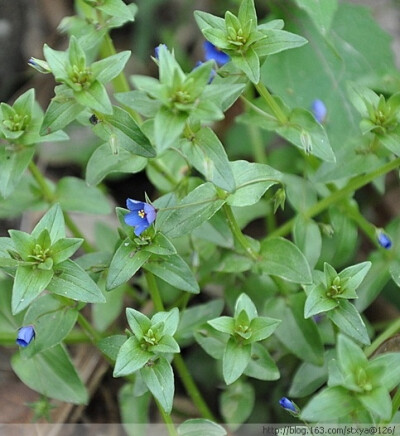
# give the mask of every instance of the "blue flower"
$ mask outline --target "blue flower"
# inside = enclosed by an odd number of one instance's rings
[[[311,108],[312,112],[313,113],[315,118],[319,123],[323,123],[325,121],[327,114],[327,109],[323,101],[318,99],[317,99],[312,102]]]
[[[167,50],[167,46],[165,44],[161,44],[157,46],[157,48],[156,46],[154,50],[155,58],[158,59],[159,59],[159,52],[161,47],[165,47]]]
[[[28,325],[28,326],[21,327],[18,331],[16,342],[19,346],[23,347],[27,347],[34,338],[35,336],[35,331],[33,326],[32,325]]]
[[[390,249],[392,246],[392,242],[389,236],[386,234],[380,229],[378,230],[377,231],[377,239],[380,246],[386,249]]]
[[[230,61],[230,56],[220,50],[210,42],[209,41],[205,41],[203,47],[204,47],[205,55],[205,60],[215,60],[216,63],[221,66],[226,64],[226,63]]]
[[[295,405],[292,401],[285,397],[282,397],[279,401],[280,406],[287,410],[287,411],[297,413],[298,411]]]
[[[124,218],[126,224],[135,227],[134,233],[137,237],[145,230],[155,221],[157,212],[155,208],[151,205],[147,203],[134,200],[130,199],[127,199],[127,208],[131,211]]]

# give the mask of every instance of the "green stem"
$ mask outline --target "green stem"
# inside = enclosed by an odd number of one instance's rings
[[[287,123],[287,118],[285,114],[275,100],[263,83],[261,81],[255,85],[256,88],[258,92],[264,99],[268,105],[275,115],[279,122],[283,125]]]
[[[155,277],[154,276],[151,272],[147,271],[145,271],[145,276],[148,286],[148,290],[154,305],[155,310],[159,312],[163,311],[165,310],[164,305],[159,292]]]
[[[324,198],[303,212],[304,218],[311,218],[319,214],[333,204],[335,204],[355,191],[371,182],[378,177],[387,173],[400,166],[400,157],[389,162],[371,173],[353,178],[345,187]],[[269,235],[271,236],[284,236],[290,232],[294,224],[295,219],[293,218]]]
[[[64,211],[63,214],[65,222],[65,223],[71,232],[74,237],[83,239],[82,247],[87,253],[96,251],[94,247],[87,241],[82,233],[71,218],[68,213]]]
[[[200,412],[203,418],[218,422],[208,407],[192,377],[186,366],[185,362],[180,354],[175,354],[173,364],[176,369],[185,388],[190,397],[197,408]]]
[[[169,436],[178,436],[178,434],[176,430],[173,422],[171,416],[167,413],[165,411],[159,402],[155,399],[156,404],[166,426]]]
[[[397,411],[399,410],[400,406],[400,387],[398,386],[395,394],[392,401],[392,418],[388,423],[392,422],[392,420]]]
[[[101,339],[101,335],[94,329],[90,323],[86,318],[81,312],[78,313],[78,317],[77,319],[78,323],[87,335],[92,342],[96,345],[97,342]]]
[[[36,181],[42,193],[43,197],[45,201],[51,204],[55,201],[55,196],[50,187],[46,181],[45,178],[39,169],[33,161],[31,160],[28,167],[32,175]]]
[[[243,248],[248,256],[252,258],[253,260],[257,261],[259,257],[257,253],[253,249],[243,233],[242,232],[233,214],[232,210],[230,206],[224,203],[223,209],[225,213],[229,226],[236,240]]]
[[[383,343],[388,339],[395,335],[399,330],[400,332],[400,318],[398,319],[397,319],[383,332],[373,341],[371,345],[365,348],[364,352],[367,357],[370,357],[379,347]]]
[[[249,135],[251,139],[251,143],[253,148],[253,152],[254,158],[256,163],[266,164],[267,162],[267,157],[266,157],[264,144],[262,138],[262,136],[258,127],[253,125],[248,125],[247,128]]]

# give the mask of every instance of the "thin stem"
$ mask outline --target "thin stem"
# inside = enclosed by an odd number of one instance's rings
[[[255,162],[263,164],[267,164],[267,157],[266,157],[264,144],[262,138],[262,136],[258,127],[253,125],[248,125],[247,129],[249,133],[251,140]]]
[[[43,195],[45,201],[51,204],[55,201],[55,196],[45,179],[45,178],[42,173],[33,161],[32,159],[29,164],[29,170],[39,186]]]
[[[203,418],[211,420],[217,423],[216,419],[208,407],[196,385],[191,375],[186,366],[185,362],[180,354],[175,354],[173,364],[178,373],[185,388],[187,392],[198,409],[203,417]]]
[[[263,83],[261,81],[255,85],[256,88],[259,93],[264,99],[278,120],[282,125],[286,124],[288,120],[281,108],[274,99],[273,97]]]
[[[392,337],[394,335],[399,331],[400,331],[400,318],[398,319],[397,319],[374,340],[371,345],[365,348],[364,352],[367,357],[370,357],[379,347],[384,342],[388,339]]]
[[[80,313],[79,311],[77,320],[79,324],[92,342],[96,345],[97,342],[101,339],[101,335],[94,329],[90,323],[86,318],[81,312]]]
[[[160,312],[165,310],[163,302],[154,276],[151,272],[147,271],[145,271],[145,276],[148,286],[148,290],[154,305],[155,310],[159,312]]]
[[[236,240],[244,249],[247,255],[253,259],[253,260],[257,261],[259,257],[257,253],[253,249],[248,241],[242,232],[234,216],[231,208],[229,205],[225,204],[223,207],[229,226]]]
[[[159,402],[155,398],[155,401],[157,405],[159,411],[162,416],[163,420],[165,423],[169,436],[178,436],[178,434],[176,430],[173,422],[171,416],[167,413],[165,411]]]
[[[345,187],[335,192],[316,203],[304,212],[303,214],[305,218],[311,218],[319,214],[333,204],[334,204],[341,200],[360,188],[366,185],[378,177],[387,173],[400,166],[400,157],[389,162],[371,173],[353,178]],[[294,224],[295,219],[293,217],[269,236],[284,236],[290,232]]]
[[[87,241],[82,233],[71,218],[69,214],[63,210],[63,214],[65,222],[68,228],[71,232],[74,237],[83,239],[82,247],[87,253],[96,251],[94,247]]]

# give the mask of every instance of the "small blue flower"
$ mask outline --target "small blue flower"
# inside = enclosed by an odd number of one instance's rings
[[[127,208],[131,211],[124,218],[126,224],[135,227],[134,233],[137,237],[145,230],[155,221],[157,212],[155,208],[151,205],[147,203],[134,200],[130,199],[127,199]]]
[[[209,41],[205,41],[203,47],[204,47],[205,55],[205,60],[215,60],[216,63],[221,66],[226,64],[226,63],[230,61],[230,56],[220,50],[210,42]]]
[[[287,410],[287,411],[297,413],[298,411],[295,405],[292,401],[285,397],[282,397],[279,401],[280,406]]]
[[[377,239],[380,246],[386,249],[390,249],[392,246],[392,242],[389,236],[386,234],[380,229],[378,230],[377,231]]]
[[[16,341],[17,344],[22,347],[27,347],[30,343],[35,337],[35,331],[33,326],[31,325],[27,325],[29,326],[24,326],[19,329]]]
[[[318,99],[317,99],[312,102],[311,108],[312,112],[313,113],[315,118],[319,123],[323,123],[325,121],[327,114],[327,109],[323,101]]]
[[[167,50],[167,46],[165,44],[161,44],[157,46],[157,48],[156,46],[154,50],[155,58],[158,59],[159,59],[159,52],[161,47],[165,47]]]

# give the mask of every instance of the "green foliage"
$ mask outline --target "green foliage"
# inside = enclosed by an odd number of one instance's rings
[[[266,8],[253,0],[210,3],[210,11],[194,11],[195,21],[185,15],[191,4],[173,11],[173,31],[153,22],[168,2],[140,2],[133,52],[116,50],[109,31],[134,21],[137,7],[122,0],[75,0],[76,16],[64,18],[59,29],[68,35],[68,48],[63,52],[44,45],[44,60],[32,58],[28,62],[37,72],[54,76],[57,85],[44,113],[30,88],[11,102],[0,102],[0,217],[13,227],[0,240],[0,345],[19,347],[11,359],[12,368],[22,382],[45,397],[33,406],[37,416],[48,415],[49,398],[85,405],[90,397],[67,350],[70,344],[91,342],[105,357],[120,388],[118,399],[122,421],[130,434],[145,433],[127,424],[150,423],[154,402],[172,435],[224,435],[227,431],[215,422],[221,418],[232,432],[245,422],[286,422],[288,418],[320,423],[385,424],[398,420],[400,374],[399,319],[376,319],[375,300],[379,297],[388,313],[395,313],[400,303],[400,219],[394,219],[396,205],[384,207],[396,179],[391,173],[400,167],[400,83],[387,37],[364,8],[332,0],[275,2]],[[189,40],[190,50],[184,52],[179,41],[189,30],[193,38],[206,37],[205,62],[196,62],[201,41]],[[141,44],[147,38],[147,46],[160,39],[154,58]],[[129,196],[125,209],[120,206],[121,196]],[[51,165],[62,164],[62,177]],[[201,32],[189,28],[196,22]]]

